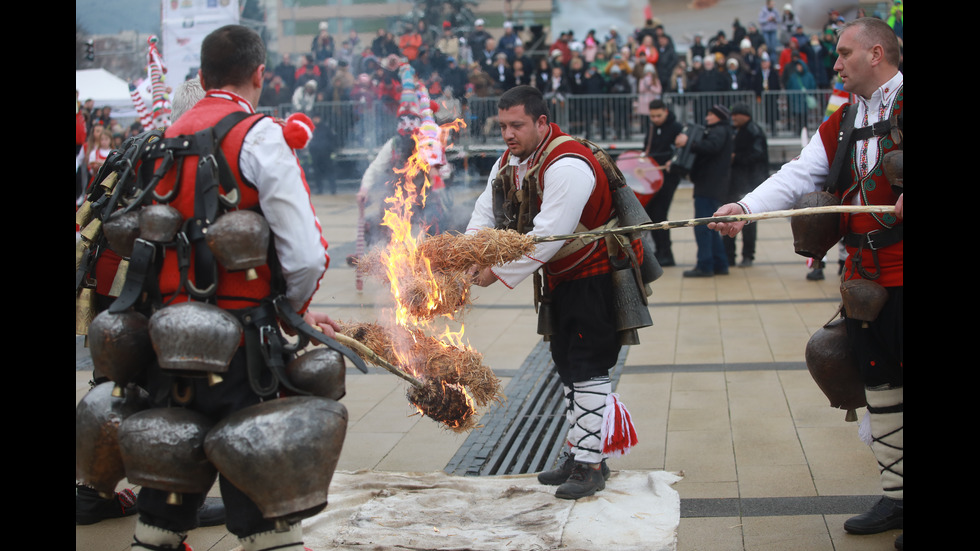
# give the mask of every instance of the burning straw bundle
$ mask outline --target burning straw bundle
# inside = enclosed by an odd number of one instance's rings
[[[406,266],[399,267],[398,281],[399,303],[416,319],[427,320],[439,315],[452,315],[468,304],[471,281],[466,272],[472,267],[492,266],[515,260],[533,251],[536,245],[530,236],[507,230],[488,229],[472,234],[447,233],[425,237],[411,254]],[[385,249],[375,249],[360,258],[357,265],[358,273],[372,276],[379,279],[390,280],[391,276],[388,266],[389,252]]]
[[[412,383],[408,398],[422,413],[442,423],[455,432],[464,432],[476,426],[473,414],[476,406],[484,407],[492,401],[500,401],[500,381],[482,361],[482,354],[468,347],[460,348],[426,335],[419,330],[389,329],[373,323],[340,322],[342,334],[359,344],[353,349],[366,360],[391,370],[398,369],[402,377]],[[400,359],[396,350],[404,349]],[[402,368],[393,367],[400,364]]]
[[[515,260],[534,251],[536,244],[530,236],[513,231],[484,228],[473,234],[461,235],[446,233],[426,238],[421,244],[418,250],[419,254],[430,260],[433,271],[448,272],[462,272],[473,266],[492,266]]]

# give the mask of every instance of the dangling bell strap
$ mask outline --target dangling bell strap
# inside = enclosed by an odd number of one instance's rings
[[[902,241],[904,232],[904,225],[901,224],[892,228],[873,231],[865,234],[851,233],[844,236],[845,245],[856,248],[857,252],[852,256],[852,269],[865,279],[874,280],[880,276],[880,268],[878,260],[878,250]],[[870,272],[864,266],[861,259],[864,250],[871,250],[874,273]]]
[[[345,356],[363,373],[368,373],[365,363],[358,355],[345,346],[309,325],[295,310],[289,303],[285,296],[278,296],[273,301],[276,311],[280,319],[293,329],[311,340],[321,343]]]
[[[276,393],[280,385],[301,395],[308,394],[292,387],[285,375],[284,348],[274,315],[271,307],[263,306],[231,312],[242,322],[246,359],[246,366],[249,382],[254,392],[259,396],[266,397]]]
[[[133,250],[131,254],[125,282],[119,295],[109,308],[110,313],[119,313],[127,310],[140,300],[144,291],[156,293],[159,287],[156,281],[156,249],[153,244],[138,237],[134,243]]]

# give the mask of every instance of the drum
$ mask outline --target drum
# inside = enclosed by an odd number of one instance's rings
[[[645,155],[640,151],[626,151],[618,156],[616,164],[625,178],[627,184],[635,193],[644,207],[661,188],[663,184],[663,175],[661,167],[652,159]]]

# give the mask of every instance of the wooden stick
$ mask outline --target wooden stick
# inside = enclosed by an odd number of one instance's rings
[[[612,234],[632,233],[638,231],[659,230],[704,225],[721,222],[753,221],[758,220],[833,213],[895,213],[895,206],[866,206],[832,205],[826,206],[772,211],[762,213],[720,216],[654,223],[652,222],[637,225],[559,235],[533,237],[535,242],[560,241],[579,238],[585,236],[598,236]]]
[[[334,339],[343,344],[357,351],[364,357],[376,365],[407,381],[416,387],[423,387],[422,381],[406,373],[397,367],[393,365],[362,343],[348,336],[338,332],[335,334]]]

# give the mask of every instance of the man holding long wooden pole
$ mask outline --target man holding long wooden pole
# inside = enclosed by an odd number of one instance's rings
[[[863,326],[859,320],[846,318],[847,330],[865,387],[872,449],[880,467],[884,496],[870,511],[845,521],[844,530],[856,534],[872,534],[903,527],[903,185],[888,181],[887,155],[902,151],[903,89],[899,43],[893,31],[881,19],[865,18],[851,22],[840,31],[835,69],[842,79],[845,90],[857,97],[857,102],[843,106],[821,125],[818,132],[797,157],[737,203],[724,204],[714,216],[743,215],[787,208],[809,193],[825,189],[843,205],[894,205],[894,213],[861,213],[842,216],[842,235],[848,252],[844,280],[870,280],[882,285],[887,292],[887,299],[876,319]],[[709,227],[733,238],[743,228],[745,221],[711,223]],[[901,534],[895,544],[901,550]]]

